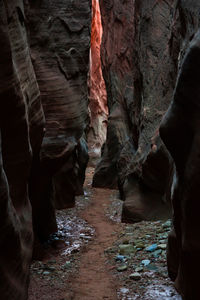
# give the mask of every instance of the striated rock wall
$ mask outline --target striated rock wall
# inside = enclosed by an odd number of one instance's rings
[[[27,300],[27,295],[29,276],[29,267],[32,256],[33,242],[33,231],[35,235],[35,241],[47,239],[49,234],[57,230],[55,214],[55,208],[69,207],[74,205],[75,194],[82,193],[85,170],[88,159],[87,146],[85,139],[85,130],[88,125],[88,105],[87,84],[89,60],[91,9],[91,1],[72,2],[68,1],[34,1],[21,1],[1,0],[0,5],[0,37],[1,41],[0,58],[0,191],[0,299],[5,300]]]
[[[87,147],[85,139],[85,130],[89,121],[88,112],[88,93],[87,80],[88,74],[90,42],[91,0],[84,1],[50,1],[43,1],[34,3],[30,2],[30,7],[27,8],[27,15],[30,31],[30,41],[31,55],[40,91],[46,121],[45,126],[45,133],[42,145],[40,158],[41,160],[34,172],[39,174],[32,188],[32,200],[37,206],[34,216],[34,225],[42,238],[46,238],[54,228],[50,228],[43,226],[45,221],[43,217],[47,210],[51,215],[48,217],[53,218],[53,206],[59,209],[63,208],[72,207],[75,203],[75,195],[83,193],[82,188],[84,177],[84,172],[88,160]],[[45,228],[42,233],[40,227]]]
[[[183,25],[181,5],[178,1],[137,1],[117,1],[101,1],[101,7],[103,28],[102,55],[103,72],[107,87],[109,113],[107,138],[103,153],[102,158],[96,169],[93,182],[94,186],[119,187],[122,199],[125,200],[123,208],[122,220],[130,222],[138,221],[142,219],[155,219],[159,217],[168,217],[170,212],[170,197],[169,188],[173,171],[173,163],[159,136],[159,124],[170,103],[175,85],[178,68],[178,61],[183,56],[182,35]],[[184,48],[188,44],[186,39]]]
[[[90,123],[89,130],[87,138],[91,160],[94,160],[100,157],[101,148],[106,139],[107,125],[107,117],[108,113],[107,102],[107,95],[106,91],[105,82],[103,78],[102,71],[100,53],[100,49],[102,38],[102,33],[103,33],[101,20],[101,16],[99,4],[99,0],[92,0],[92,15],[91,38],[90,61],[89,88],[89,93]]]
[[[129,129],[129,125],[130,121],[128,112],[130,109],[130,103],[129,99],[132,98],[133,90],[133,77],[132,75],[134,67],[132,56],[133,48],[133,41],[132,36],[134,32],[134,8],[131,1],[122,2],[121,1],[100,1],[103,30],[102,45],[101,49],[103,74],[105,79],[107,92],[109,113],[106,144],[103,150],[103,157],[96,169],[93,181],[93,186],[108,187],[117,187],[117,162],[121,151],[125,142],[131,137],[131,133]]]
[[[32,158],[40,147],[43,135],[44,117],[41,105],[39,91],[30,56],[25,25],[24,9],[22,1],[0,1],[0,37],[1,41],[0,58],[0,129],[1,133],[0,162],[0,201],[1,205],[0,212],[0,292],[2,300],[14,299],[19,300],[27,299],[28,278],[29,272],[29,266],[32,255],[33,232],[32,231],[32,212],[28,194],[28,183],[31,168]]]
[[[172,196],[174,219],[174,229],[169,236],[168,249],[168,268],[170,277],[176,281],[176,286],[185,299],[199,299],[198,277],[199,263],[198,265],[199,242],[198,233],[199,223],[198,210],[199,162],[198,156],[199,148],[198,106],[199,92],[199,32],[194,36],[199,29],[200,7],[199,1],[195,0],[167,1],[107,1],[100,1],[101,6],[103,29],[102,58],[103,70],[108,96],[109,113],[107,138],[101,161],[96,168],[93,185],[103,187],[114,187],[119,186],[121,197],[124,201],[122,220],[128,222],[135,222],[144,219],[154,219],[169,216],[166,212],[170,210],[169,204]],[[160,122],[170,104],[170,107],[162,123],[161,130],[161,136],[165,144],[161,140],[159,134]]]

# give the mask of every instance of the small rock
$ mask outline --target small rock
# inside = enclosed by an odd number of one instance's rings
[[[117,271],[122,272],[126,270],[128,269],[126,268],[128,268],[126,264],[122,265],[117,268]]]
[[[123,245],[119,245],[119,253],[122,255],[128,255],[135,252],[135,249],[133,245],[129,244],[121,244]]]
[[[71,267],[71,262],[70,261],[66,261],[66,262],[62,267],[63,269],[67,269]]]
[[[155,251],[154,251],[152,255],[156,258],[160,256],[159,255],[163,252],[161,251],[163,250],[159,249]]]
[[[147,259],[143,260],[142,260],[141,264],[145,266],[149,265],[151,261]]]
[[[147,234],[144,236],[147,238],[151,238],[151,235]]]
[[[156,265],[150,264],[147,266],[146,266],[148,270],[153,271],[157,271],[158,269]]]
[[[145,246],[143,242],[136,242],[136,245],[135,243],[136,248],[142,249],[146,247]]]
[[[165,222],[162,226],[164,228],[170,228],[171,226],[171,220],[169,220]]]
[[[129,244],[129,240],[128,239],[124,239],[126,240],[123,240],[123,244]]]
[[[160,244],[165,244],[166,242],[166,240],[164,239],[162,239],[160,240],[159,241]]]
[[[147,252],[152,252],[156,250],[158,247],[158,245],[157,244],[153,244],[149,246],[145,249]]]
[[[43,275],[49,275],[51,273],[47,271],[45,271],[44,270]]]
[[[130,273],[129,278],[135,280],[140,280],[141,278],[141,274],[137,272],[131,274]]]
[[[165,244],[160,244],[159,243],[158,248],[164,250],[167,248],[167,245]]]
[[[143,267],[137,267],[135,270],[135,272],[142,272],[143,271]]]
[[[117,255],[115,259],[117,261],[119,261],[124,262],[125,260],[125,256],[121,255]]]

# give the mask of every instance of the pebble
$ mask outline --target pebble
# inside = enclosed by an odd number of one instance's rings
[[[146,259],[144,260],[142,260],[141,264],[145,266],[149,265],[151,262],[150,260]]]
[[[131,274],[130,273],[129,278],[135,280],[140,280],[141,278],[141,274],[137,272]]]
[[[43,275],[49,275],[51,273],[47,271],[45,271],[44,270]]]
[[[156,265],[150,264],[147,266],[146,266],[148,270],[153,271],[158,271],[158,269]]]
[[[143,271],[143,267],[137,267],[135,270],[135,272],[142,272]]]
[[[146,247],[145,246],[143,242],[136,242],[136,245],[135,243],[136,248],[142,249]]]
[[[167,248],[167,245],[165,244],[160,244],[159,243],[158,248],[164,250]]]
[[[123,245],[119,245],[119,253],[122,255],[128,255],[135,252],[135,249],[133,245],[129,244],[121,244]]]
[[[71,262],[70,261],[66,261],[66,263],[61,267],[64,269],[70,268],[71,264]]]
[[[156,250],[158,247],[158,245],[157,244],[153,244],[149,246],[145,249],[147,252],[152,252]]]
[[[160,244],[165,244],[166,242],[166,240],[164,239],[162,239],[160,240],[159,241]]]
[[[117,255],[115,259],[117,261],[119,261],[124,262],[125,260],[125,256],[121,255]]]
[[[158,255],[161,255],[162,251],[163,250],[159,249],[155,251],[154,251],[152,255],[156,258],[160,256]]]
[[[169,220],[165,222],[162,226],[163,228],[167,228],[171,227],[171,220]]]
[[[122,265],[117,268],[117,271],[122,272],[126,270],[128,269],[126,268],[128,268],[126,264]]]

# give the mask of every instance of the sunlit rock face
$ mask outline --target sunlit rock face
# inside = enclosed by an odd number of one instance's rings
[[[132,57],[133,49],[133,42],[132,35],[134,31],[134,8],[131,1],[122,2],[118,1],[101,1],[100,4],[103,28],[102,46],[101,49],[103,74],[105,79],[107,92],[109,113],[107,137],[106,143],[103,149],[103,156],[96,169],[93,182],[93,186],[106,187],[117,187],[117,160],[125,142],[131,137],[131,133],[129,129],[129,121],[128,107],[126,107],[133,92],[132,76],[133,68],[133,61]],[[125,97],[127,97],[127,101],[126,103]]]
[[[90,121],[90,125],[87,139],[88,141],[89,150],[91,161],[99,157],[101,152],[101,148],[106,139],[107,125],[107,117],[108,113],[107,102],[107,96],[105,84],[102,73],[100,53],[100,49],[103,31],[102,30],[101,15],[100,13],[99,0],[92,0],[92,15],[91,38],[90,63],[89,84],[89,97]]]
[[[49,213],[53,216],[53,206],[60,209],[61,208],[73,207],[76,194],[82,194],[82,186],[84,179],[84,171],[88,160],[87,147],[84,133],[89,121],[88,108],[88,94],[87,79],[89,67],[90,34],[91,20],[91,0],[77,1],[58,1],[40,1],[34,2],[30,1],[30,5],[27,9],[27,14],[30,30],[30,41],[31,55],[37,80],[41,94],[41,99],[46,121],[45,126],[45,133],[41,148],[40,161],[33,171],[39,175],[32,188],[32,194],[33,202],[36,203],[40,211],[33,215],[34,226],[42,238],[46,238],[52,229],[46,226],[46,231],[38,230],[45,221],[43,217],[46,213],[47,207],[52,207],[52,209],[48,209]]]
[[[29,272],[29,266],[32,255],[33,232],[32,231],[32,212],[28,194],[28,182],[30,177],[32,158],[37,156],[43,138],[44,117],[40,99],[40,95],[31,60],[25,23],[25,19],[23,1],[18,0],[16,1],[0,1],[0,38],[1,42],[0,53],[0,127],[1,134],[0,141],[0,233],[0,298],[3,300],[22,300],[27,299],[28,280]]]

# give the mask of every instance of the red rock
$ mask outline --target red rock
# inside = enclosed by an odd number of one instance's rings
[[[100,156],[100,149],[105,141],[106,137],[108,108],[107,107],[107,95],[106,91],[105,82],[103,78],[101,64],[100,51],[102,36],[103,31],[102,30],[101,17],[99,4],[99,0],[92,0],[92,15],[91,38],[90,61],[90,75],[89,81],[90,93],[89,97],[90,101],[89,103],[90,113],[90,127],[87,138],[90,150],[90,156],[95,158]]]

